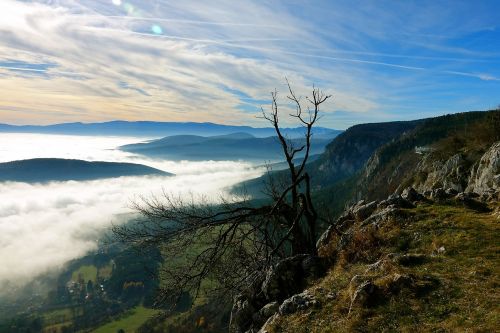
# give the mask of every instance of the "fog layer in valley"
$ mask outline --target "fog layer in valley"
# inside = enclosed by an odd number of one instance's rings
[[[112,223],[122,222],[117,214],[130,213],[129,205],[137,196],[158,193],[164,190],[169,193],[185,195],[207,194],[215,200],[220,194],[224,194],[228,187],[246,179],[257,177],[263,173],[262,168],[255,168],[249,163],[234,161],[217,162],[211,161],[193,162],[156,161],[113,149],[120,145],[141,141],[144,139],[128,138],[87,137],[31,134],[0,134],[0,162],[41,157],[66,158],[82,159],[92,161],[108,161],[140,163],[173,173],[175,177],[125,177],[83,182],[57,182],[46,184],[0,183],[0,286],[26,282],[36,275],[60,266],[69,260],[82,256],[87,252],[97,248],[97,237]]]

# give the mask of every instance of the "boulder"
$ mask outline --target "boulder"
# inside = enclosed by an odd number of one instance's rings
[[[410,266],[419,265],[424,263],[428,260],[428,256],[424,254],[404,254],[402,255],[394,255],[392,258],[393,262],[403,266]]]
[[[357,205],[353,207],[352,212],[354,216],[357,221],[362,221],[369,217],[377,208],[378,201],[372,201],[372,202],[365,204]]]
[[[459,192],[455,189],[451,188],[447,188],[445,191],[446,195],[451,198],[452,197],[458,194]]]
[[[391,195],[385,200],[381,201],[378,205],[379,208],[385,208],[391,206],[395,208],[414,208],[415,206],[413,203],[408,200],[403,198],[401,195],[395,193]]]
[[[409,187],[404,190],[403,191],[401,195],[402,198],[410,202],[421,201],[425,199],[425,197],[421,194],[416,191],[413,187]]]
[[[297,294],[285,300],[279,308],[279,313],[282,315],[286,315],[290,314],[306,309],[310,307],[319,305],[319,301],[317,301],[315,297],[307,291],[306,291],[299,294]]]
[[[443,188],[436,188],[431,191],[430,196],[431,199],[437,201],[445,200],[451,197]]]
[[[277,302],[270,302],[261,308],[258,312],[254,313],[253,317],[253,321],[256,327],[260,327],[264,325],[269,318],[278,312],[279,308],[279,303]]]
[[[281,301],[303,290],[309,281],[320,277],[324,274],[325,268],[321,258],[305,254],[302,254],[284,259],[275,265],[267,271],[265,280],[262,285],[262,292],[268,301]]]
[[[460,203],[461,203],[466,207],[470,209],[472,209],[479,212],[487,212],[491,211],[487,204],[484,202],[474,199],[479,197],[479,195],[475,193],[466,192],[462,192],[455,196],[455,200],[456,200]]]
[[[381,211],[377,213],[372,215],[368,218],[362,223],[363,226],[367,225],[372,224],[376,226],[380,226],[379,225],[390,221],[401,216],[401,212],[398,208],[388,207],[381,210]]]
[[[242,333],[246,332],[251,325],[253,321],[253,316],[255,309],[251,304],[248,299],[241,296],[237,296],[233,303],[233,307],[231,313],[230,323],[230,327],[229,331],[233,333]]]
[[[371,280],[371,278],[359,275],[355,275],[351,280],[349,287],[351,294],[351,301],[349,309],[349,315],[354,307],[359,306],[365,306],[370,305],[374,301],[378,288]]]

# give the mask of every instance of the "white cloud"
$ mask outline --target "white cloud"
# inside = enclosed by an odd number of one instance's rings
[[[110,138],[12,134],[0,134],[0,149],[2,161],[31,157],[50,157],[83,158],[90,160],[122,161],[142,163],[176,173],[176,177],[125,177],[84,182],[57,182],[46,184],[0,183],[0,286],[18,285],[28,281],[37,275],[61,266],[69,260],[79,257],[96,248],[98,238],[113,222],[117,223],[122,220],[117,215],[131,213],[130,204],[134,199],[141,195],[149,196],[164,191],[182,195],[203,194],[215,201],[230,186],[248,178],[258,177],[264,171],[242,162],[175,162],[151,160],[109,149],[121,144],[137,141],[137,139]]]
[[[294,77],[293,83],[299,87],[307,87],[314,79],[306,78],[311,66],[291,55],[276,54],[271,48],[285,40],[288,45],[301,44],[305,47],[322,43],[301,26],[301,22],[291,16],[282,8],[250,3],[223,2],[215,6],[198,2],[174,3],[159,2],[155,8],[144,2],[132,3],[146,19],[120,17],[112,14],[122,14],[112,3],[60,1],[50,2],[53,6],[4,0],[1,5],[12,18],[12,23],[0,21],[0,37],[4,42],[0,49],[0,56],[5,59],[16,57],[25,61],[37,63],[43,61],[57,64],[56,68],[47,69],[50,78],[18,75],[13,71],[7,72],[8,76],[0,79],[0,88],[7,98],[0,102],[1,120],[15,123],[107,120],[122,118],[131,119],[212,121],[230,123],[257,123],[256,116],[241,112],[236,108],[241,102],[239,98],[221,87],[227,87],[241,91],[255,99],[268,99],[271,90],[283,83],[285,74]],[[372,105],[376,103],[356,91],[358,83],[344,79],[343,86],[337,85],[339,95],[352,96],[361,103],[345,101],[342,108],[358,112],[360,105]],[[145,33],[155,21],[164,31],[164,36],[153,36]],[[154,10],[161,17],[168,17],[157,21],[147,15]],[[22,108],[25,112],[17,115],[10,111],[13,107]],[[122,81],[134,89],[125,89],[118,85]],[[338,71],[335,80],[340,80],[345,75]],[[183,20],[167,19],[177,15]],[[322,79],[327,77],[326,73],[321,73]],[[238,48],[246,52],[237,52]]]

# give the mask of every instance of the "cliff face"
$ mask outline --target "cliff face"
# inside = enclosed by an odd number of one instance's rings
[[[408,121],[406,122],[396,122],[365,124],[357,125],[350,128],[336,138],[326,147],[325,151],[320,158],[309,165],[309,171],[312,176],[313,183],[318,188],[323,188],[351,176],[360,170],[365,164],[373,153],[381,146],[397,138],[406,132],[410,131],[416,127],[421,121]]]
[[[462,114],[433,118],[423,123],[412,131],[401,136],[397,139],[384,145],[375,151],[366,164],[357,180],[355,200],[364,199],[380,199],[394,192],[400,193],[406,186],[411,186],[420,191],[433,190],[439,188],[450,189],[458,192],[467,191],[481,193],[498,189],[499,183],[499,142],[495,142],[496,137],[495,132],[500,132],[500,128],[491,126],[489,118],[500,111],[481,112],[483,113]]]
[[[467,190],[472,192],[481,193],[493,190],[500,190],[500,141],[491,146],[490,148],[472,168],[468,183]]]
[[[445,160],[436,160],[430,155],[424,156],[416,167],[416,172],[420,173],[425,179],[415,180],[412,185],[418,190],[423,191],[438,188],[450,188],[459,192],[463,191],[467,185],[469,172],[467,162],[461,154],[456,154]]]

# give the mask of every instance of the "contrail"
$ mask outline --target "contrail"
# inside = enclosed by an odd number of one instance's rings
[[[451,75],[471,77],[486,81],[500,81],[500,78],[495,77],[487,74],[480,74],[455,71],[436,71],[423,67],[411,66],[368,60],[329,56],[325,55],[319,55],[268,48],[238,44],[234,44],[231,40],[224,40],[202,39],[184,37],[168,35],[157,35],[126,30],[108,28],[86,27],[81,30],[93,31],[91,30],[107,31],[117,33],[124,33],[148,37],[195,42],[206,43],[236,48],[293,55],[303,57],[330,60],[335,61],[357,63],[375,65],[401,69],[419,71],[436,72]],[[0,69],[31,72],[48,73],[49,69],[39,69],[18,67],[0,66]],[[80,75],[76,73],[59,71],[50,71],[50,73],[66,75]],[[250,39],[246,41],[272,41],[276,39]]]
[[[402,65],[391,63],[367,60],[340,57],[336,57],[324,55],[319,55],[268,48],[231,43],[226,41],[209,39],[201,39],[167,35],[156,35],[148,33],[144,33],[127,30],[114,29],[110,28],[84,27],[84,30],[101,30],[118,33],[125,33],[147,37],[195,42],[206,43],[236,48],[285,54],[311,58],[323,59],[327,60],[375,65],[409,70],[418,71],[423,71],[447,74],[450,75],[465,76],[472,77],[484,80],[498,81],[500,79],[486,74],[480,74],[452,71],[438,71],[422,67]]]
[[[283,26],[267,24],[244,23],[234,22],[220,22],[206,21],[196,20],[176,19],[149,17],[126,16],[112,15],[85,15],[85,18],[91,17],[92,18],[105,18],[122,20],[133,21],[142,21],[165,22],[180,23],[184,24],[203,25],[228,26],[242,26],[257,27],[272,28],[283,29]],[[81,15],[70,15],[76,17],[81,17]]]
[[[175,23],[201,25],[232,26],[245,26],[254,27],[277,28],[283,29],[283,26],[262,24],[227,22],[219,22],[195,20],[175,19],[152,17],[121,16],[117,15],[87,15],[84,17],[101,18],[107,18],[130,21],[170,22]],[[376,56],[396,58],[421,59],[449,61],[464,61],[485,62],[489,62],[492,60],[479,59],[444,57],[421,56],[393,54],[361,51],[339,50],[319,50],[324,51],[338,53],[357,54],[361,55]],[[448,36],[443,36],[426,34],[406,33],[395,33],[393,34],[406,35],[412,35],[427,36],[443,38],[452,38]],[[241,40],[244,41],[285,41],[290,39],[277,39],[255,39]],[[81,15],[70,15],[77,17]],[[227,40],[230,41],[239,41],[237,40]]]

